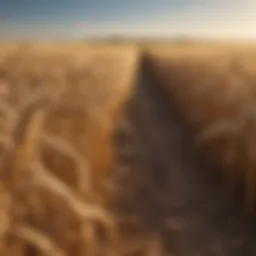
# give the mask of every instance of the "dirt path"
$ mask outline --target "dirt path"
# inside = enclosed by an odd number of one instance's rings
[[[125,132],[119,136],[118,165],[127,171],[122,185],[123,195],[128,194],[132,191],[132,197],[130,205],[126,200],[121,198],[117,206],[124,211],[138,215],[145,231],[154,234],[160,234],[167,250],[167,256],[171,251],[177,256],[211,256],[222,255],[233,256],[241,248],[244,238],[248,232],[248,224],[238,213],[238,205],[226,190],[220,179],[211,168],[201,161],[192,146],[192,136],[190,130],[182,120],[160,85],[150,66],[150,62],[145,56],[142,60],[140,73],[138,79],[137,90],[127,110],[126,123],[125,127],[128,132],[125,140]],[[256,249],[256,244],[251,252],[243,255],[255,255]]]

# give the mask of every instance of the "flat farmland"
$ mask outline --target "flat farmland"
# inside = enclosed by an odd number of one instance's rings
[[[255,150],[256,48],[255,44],[209,43],[171,43],[161,44],[147,43],[143,44],[129,43],[109,44],[55,43],[0,43],[0,217],[0,255],[13,256],[55,255],[128,256],[179,255],[183,256],[212,255],[230,255],[240,249],[247,225],[247,219],[241,216],[241,209],[253,215],[256,196]],[[239,194],[240,202],[235,194]]]
[[[64,45],[38,44],[1,45],[0,50],[1,130],[2,141],[1,146],[1,187],[3,187],[3,199],[9,206],[1,212],[3,223],[2,236],[0,249],[2,255],[28,255],[32,252],[50,255],[86,255],[95,255],[93,242],[94,236],[89,226],[99,225],[106,230],[107,239],[110,239],[109,246],[114,243],[114,228],[112,219],[99,204],[104,194],[104,183],[113,163],[113,148],[111,141],[114,130],[121,117],[123,106],[130,96],[133,86],[136,73],[138,56],[136,48],[132,46],[117,47],[109,46]],[[22,179],[24,175],[31,178],[34,190],[28,184],[28,179],[23,184]],[[8,241],[10,233],[15,245],[9,248]],[[15,191],[19,191],[23,199],[18,199]],[[24,209],[19,213],[18,207]],[[48,235],[53,237],[53,243]],[[27,209],[33,207],[32,211]],[[27,212],[32,215],[28,217]],[[108,249],[104,247],[103,251]]]
[[[255,171],[245,171],[245,166],[250,166],[255,160],[253,153],[255,150],[253,145],[255,140],[254,132],[256,88],[255,90],[256,78],[256,48],[252,45],[223,45],[219,45],[185,46],[154,48],[150,52],[150,61],[162,86],[170,93],[170,99],[175,102],[187,121],[198,137],[198,144],[202,146],[209,158],[222,165],[225,171],[225,176],[232,182],[243,177],[245,183],[249,183],[247,187],[249,200],[254,201],[255,187]]]

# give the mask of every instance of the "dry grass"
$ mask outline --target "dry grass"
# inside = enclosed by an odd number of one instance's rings
[[[118,255],[118,243],[114,218],[106,208],[104,197],[108,190],[104,184],[107,180],[113,161],[113,151],[110,140],[122,112],[123,106],[129,97],[136,69],[137,54],[135,47],[100,47],[93,49],[86,46],[67,46],[59,47],[47,45],[23,45],[9,49],[1,47],[0,74],[1,148],[1,206],[0,255],[31,255]]]
[[[212,164],[222,166],[223,172],[229,183],[232,187],[243,180],[245,191],[246,201],[247,206],[251,208],[256,203],[256,174],[255,170],[256,164],[255,149],[255,103],[256,89],[255,91],[256,78],[255,74],[256,68],[256,51],[255,47],[235,46],[219,46],[214,47],[210,46],[202,47],[190,46],[162,49],[151,49],[151,62],[162,83],[170,93],[170,97],[175,101],[184,116],[194,130],[198,138],[197,142]]]

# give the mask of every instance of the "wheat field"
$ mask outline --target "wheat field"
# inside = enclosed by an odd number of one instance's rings
[[[152,63],[163,85],[170,93],[171,99],[175,101],[191,127],[196,133],[198,146],[205,151],[209,161],[215,164],[222,166],[224,176],[231,185],[235,185],[239,181],[243,180],[246,192],[246,197],[250,208],[255,202],[255,182],[256,182],[254,146],[255,138],[255,105],[256,93],[255,89],[256,77],[256,52],[255,47],[246,45],[235,46],[229,45],[218,45],[214,47],[210,46],[201,47],[177,47],[168,51],[160,50],[151,53]]]
[[[159,45],[149,44],[141,46],[129,44],[109,45],[30,43],[0,45],[0,192],[0,255],[13,256],[64,256],[72,255],[105,256],[228,255],[239,247],[245,224],[238,218],[233,220],[232,228],[211,222],[216,211],[224,221],[237,213],[231,206],[233,201],[223,196],[222,190],[210,179],[200,177],[213,170],[224,175],[224,187],[233,190],[238,183],[242,183],[245,193],[243,205],[252,212],[256,197],[254,111],[256,91],[254,85],[256,81],[256,47],[251,45],[236,46],[227,44],[191,45]],[[194,155],[194,151],[198,152],[208,164],[202,166]],[[215,224],[221,231],[217,236],[212,228]],[[216,202],[223,199],[228,210],[221,204],[216,207]],[[237,233],[237,240],[233,241],[232,235]],[[190,207],[194,202],[198,211]]]
[[[78,45],[68,45],[60,46],[43,44],[0,46],[1,60],[0,64],[1,116],[1,236],[0,255],[116,255],[117,246],[115,224],[110,212],[105,209],[107,187],[107,181],[113,160],[113,151],[110,140],[116,124],[120,118],[123,106],[129,97],[136,71],[137,54],[135,47],[98,47]]]

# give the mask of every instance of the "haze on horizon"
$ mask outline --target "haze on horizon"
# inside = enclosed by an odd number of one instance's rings
[[[128,36],[142,36],[167,37],[179,35],[188,36],[238,38],[256,38],[256,1],[252,0],[151,0],[132,0],[128,1],[120,0],[36,0],[2,0],[0,3],[0,34],[2,39],[51,38],[83,38],[93,36],[105,36],[109,35]]]

